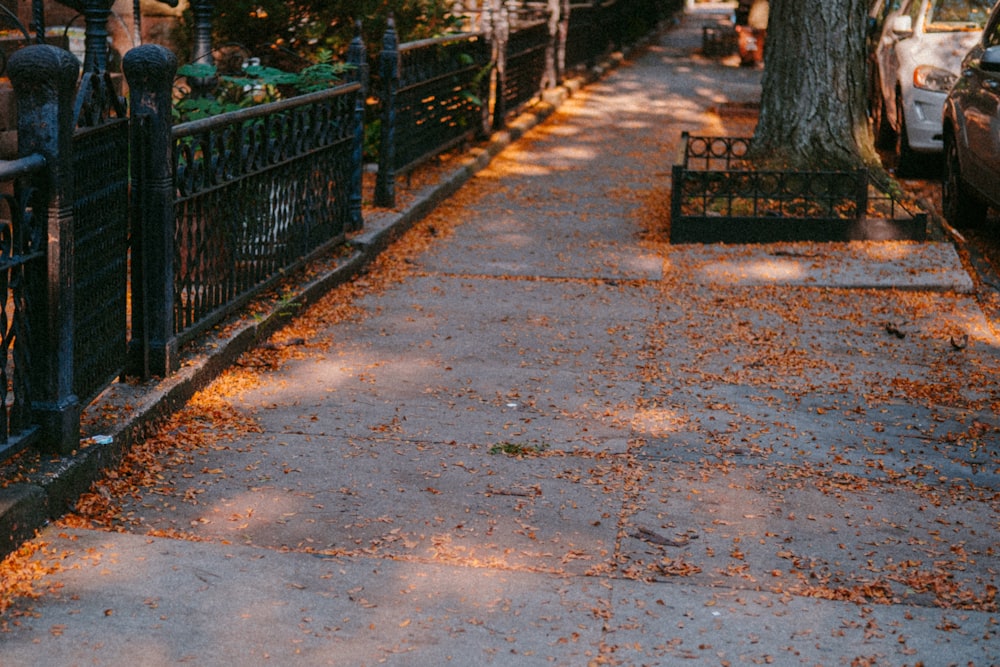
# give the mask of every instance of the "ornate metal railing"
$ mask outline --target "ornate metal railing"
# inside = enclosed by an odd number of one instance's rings
[[[465,34],[412,42],[396,47],[395,30],[391,27],[385,38],[379,71],[380,81],[377,89],[381,108],[382,136],[379,159],[379,178],[375,201],[381,205],[394,205],[394,180],[398,174],[407,172],[420,163],[484,132],[484,112],[490,64],[489,44],[483,34]]]
[[[125,103],[118,95],[111,77],[105,72],[83,74],[74,106],[74,121],[79,128],[72,138],[71,167],[73,172],[74,340],[73,391],[83,403],[87,403],[124,371],[126,362],[128,293],[129,125]]]
[[[355,107],[361,84],[351,83],[329,90],[175,126],[174,175],[177,191],[174,271],[175,331],[183,340],[217,321],[311,255],[344,239],[350,224],[351,159],[355,132]]]
[[[525,24],[510,33],[506,46],[505,69],[500,78],[501,82],[497,103],[502,112],[498,115],[514,112],[540,93],[546,68],[546,51],[551,40],[548,22],[543,20]]]
[[[751,140],[747,138],[690,136],[686,131],[682,136],[681,154],[672,171],[670,238],[673,243],[746,243],[792,241],[841,241],[870,238],[875,234],[895,238],[922,239],[926,229],[926,214],[911,214],[891,196],[879,192],[871,185],[867,168],[843,171],[757,170],[747,158]],[[884,221],[880,227],[870,220]]]
[[[41,174],[45,166],[44,158],[40,154],[17,160],[0,162],[0,182],[4,191],[0,196],[0,289],[4,299],[0,313],[0,347],[4,355],[0,363],[0,459],[20,451],[38,434],[38,427],[32,415],[31,367],[31,330],[28,318],[31,301],[26,279],[28,267],[34,265],[37,273],[44,273],[45,253],[43,226],[44,216],[35,216],[35,210],[45,211],[45,201],[39,201],[41,191],[32,184],[32,177]]]
[[[112,119],[103,125],[78,132],[74,137],[72,160],[74,175],[73,219],[74,225],[74,392],[85,404],[124,371],[126,357],[128,280],[129,132],[128,118]]]

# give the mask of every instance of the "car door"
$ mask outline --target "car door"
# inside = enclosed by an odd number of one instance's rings
[[[984,32],[982,45],[977,47],[964,62],[960,85],[963,92],[962,112],[968,145],[964,177],[971,185],[984,192],[992,192],[1000,174],[1000,12],[995,11]]]

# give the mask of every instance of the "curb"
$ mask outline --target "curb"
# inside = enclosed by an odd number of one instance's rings
[[[76,501],[107,470],[117,467],[134,444],[153,431],[163,421],[236,362],[237,358],[282,327],[298,312],[337,286],[365,273],[369,264],[398,238],[437,207],[505,149],[554,113],[568,98],[617,67],[634,52],[650,43],[660,30],[655,31],[622,54],[615,54],[587,71],[540,95],[540,99],[488,139],[483,147],[472,148],[461,164],[437,183],[424,189],[403,211],[364,224],[366,229],[347,240],[352,252],[318,277],[295,286],[295,293],[283,299],[264,316],[249,319],[232,330],[206,334],[183,352],[182,368],[168,378],[135,385],[117,382],[86,408],[96,414],[128,411],[127,417],[113,417],[104,427],[100,444],[83,439],[80,449],[69,455],[46,461],[44,453],[36,468],[18,475],[19,480],[0,489],[0,559],[6,557],[50,522],[70,510]],[[0,463],[0,480],[4,479],[4,469],[16,469],[17,463]]]

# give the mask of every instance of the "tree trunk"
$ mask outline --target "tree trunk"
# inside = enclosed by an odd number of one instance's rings
[[[772,0],[766,45],[760,117],[754,137],[751,157],[757,166],[805,169],[852,169],[863,165],[880,168],[879,157],[875,151],[866,113],[866,36],[867,0]]]

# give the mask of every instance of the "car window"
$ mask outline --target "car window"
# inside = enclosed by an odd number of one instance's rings
[[[925,31],[930,32],[973,30],[979,30],[983,28],[989,15],[993,3],[992,0],[932,0],[928,7],[925,23]]]

